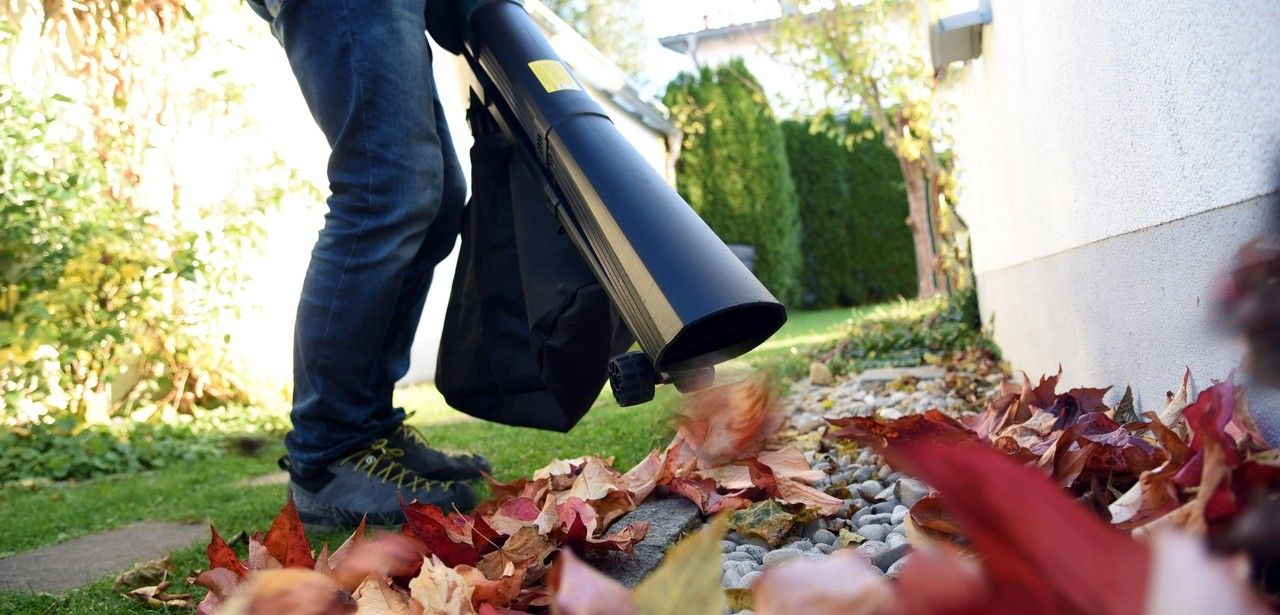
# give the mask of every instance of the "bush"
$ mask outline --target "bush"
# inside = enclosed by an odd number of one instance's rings
[[[909,211],[896,157],[878,139],[857,140],[815,130],[809,121],[782,121],[792,179],[797,191],[802,234],[804,302],[810,307],[847,306],[884,301],[916,293],[915,257],[911,234],[904,223]],[[854,124],[841,131],[846,134],[864,132],[867,127]]]
[[[189,228],[177,214],[160,215],[120,195],[119,184],[133,181],[123,171],[106,167],[100,156],[83,146],[81,132],[57,118],[75,107],[63,99],[30,100],[9,85],[0,85],[0,273],[0,423],[19,424],[47,414],[67,412],[94,421],[150,406],[177,407],[207,406],[245,398],[227,378],[214,340],[206,334],[244,277],[236,269],[240,252],[262,231],[256,222],[270,201],[255,199],[244,205],[229,203],[205,213],[200,228]]]
[[[157,424],[127,421],[85,425],[74,415],[49,416],[0,431],[0,485],[27,482],[81,480],[102,476],[164,468],[175,463],[199,461],[223,454],[231,444],[238,443],[252,453],[262,442],[277,439],[288,430],[288,417],[284,413],[229,406],[202,412],[198,417],[184,416]],[[250,441],[258,443],[251,447],[244,445]]]
[[[854,319],[847,338],[829,352],[833,372],[844,373],[878,367],[913,366],[936,362],[952,354],[976,350],[987,351],[998,358],[998,350],[974,322],[966,309],[972,289],[947,297],[937,297],[926,300],[903,300],[878,307],[863,317]]]
[[[717,69],[704,68],[698,75],[681,74],[668,86],[664,99],[677,125],[686,133],[677,167],[677,190],[725,242],[752,245],[756,250],[756,276],[782,302],[794,305],[800,301],[800,231],[795,188],[791,179],[782,133],[771,111],[761,87],[739,59]]]

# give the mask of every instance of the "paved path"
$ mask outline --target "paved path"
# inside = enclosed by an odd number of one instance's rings
[[[683,535],[701,526],[703,519],[697,507],[689,500],[678,497],[655,497],[645,501],[635,510],[614,521],[610,528],[619,529],[639,520],[650,522],[650,529],[644,540],[636,544],[634,557],[619,552],[593,553],[588,555],[587,560],[608,576],[629,587],[634,587],[660,563],[667,549]]]
[[[13,590],[24,589],[38,592],[59,593],[127,569],[135,563],[162,558],[172,550],[189,546],[197,541],[208,539],[208,528],[203,525],[188,525],[154,522],[140,522],[118,529],[91,535],[0,559],[0,590]]]

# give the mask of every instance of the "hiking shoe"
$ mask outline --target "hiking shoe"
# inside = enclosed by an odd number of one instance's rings
[[[386,436],[389,445],[404,452],[400,462],[422,477],[432,480],[454,481],[459,480],[472,480],[481,478],[481,473],[492,473],[492,467],[486,458],[475,454],[451,454],[432,448],[423,434],[416,428],[402,422],[396,429]]]
[[[401,462],[404,451],[389,445],[387,439],[380,439],[365,449],[358,451],[331,464],[315,477],[300,477],[290,470],[287,457],[280,459],[281,467],[291,472],[289,486],[301,521],[311,529],[354,527],[367,515],[367,522],[374,525],[396,525],[404,522],[405,517],[400,506],[401,500],[436,505],[445,510],[469,511],[475,504],[475,495],[470,486],[461,482],[430,480],[415,473]]]

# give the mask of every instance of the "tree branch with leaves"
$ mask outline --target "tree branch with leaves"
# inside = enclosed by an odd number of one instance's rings
[[[926,298],[967,284],[969,273],[963,226],[954,211],[954,187],[947,135],[939,117],[940,109],[917,2],[907,0],[780,0],[785,15],[775,37],[776,50],[802,73],[805,79],[824,88],[827,106],[818,123],[828,129],[848,123],[827,121],[834,116],[864,115],[880,139],[897,157],[908,199],[909,215],[906,222],[911,231],[915,248],[919,295]]]

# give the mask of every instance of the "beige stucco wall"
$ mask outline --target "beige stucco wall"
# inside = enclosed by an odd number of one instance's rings
[[[1134,385],[1140,401],[1157,405],[1188,365],[1200,385],[1224,377],[1239,363],[1240,351],[1216,326],[1210,287],[1240,242],[1259,231],[1280,187],[1280,4],[1272,0],[1192,1],[991,0],[994,22],[984,28],[981,57],[950,72],[945,96],[956,105],[955,137],[962,168],[962,214],[970,226],[982,313],[1012,365],[1034,374],[1055,371],[1061,361],[1067,384]]]

